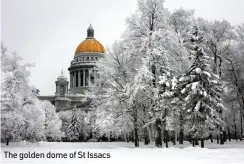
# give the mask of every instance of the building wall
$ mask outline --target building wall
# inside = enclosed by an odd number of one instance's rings
[[[67,110],[71,108],[71,100],[69,98],[63,97],[57,97],[55,100],[55,105],[57,113],[58,112],[62,110]]]

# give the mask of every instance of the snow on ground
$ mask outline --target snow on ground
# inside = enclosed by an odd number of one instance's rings
[[[54,142],[50,143],[46,142],[32,143],[27,143],[23,142],[17,143],[10,143],[9,147],[4,145],[6,144],[1,144],[1,163],[6,163],[19,164],[23,163],[36,164],[40,163],[61,164],[63,163],[68,164],[74,163],[85,164],[95,163],[104,164],[128,164],[132,163],[134,164],[138,163],[142,164],[157,161],[161,163],[167,162],[169,164],[244,164],[244,142],[237,141],[226,142],[225,145],[219,145],[215,143],[206,142],[205,145],[206,148],[195,147],[191,147],[189,142],[185,141],[183,145],[175,145],[170,144],[168,149],[166,148],[155,148],[154,144],[147,145],[143,145],[143,143],[140,143],[140,148],[135,148],[133,143],[118,142],[114,142],[108,143],[109,142],[87,143],[56,143]],[[21,160],[23,153],[34,152],[39,153],[44,153],[44,158],[29,158]],[[67,154],[67,158],[47,158],[45,155],[51,151],[53,153],[62,153],[62,155]],[[89,155],[93,153],[105,153],[103,157],[108,157],[108,153],[110,154],[111,158],[102,158],[96,159],[92,158],[88,158],[88,151]],[[17,154],[17,158],[6,159],[4,151],[8,151]],[[68,157],[70,154],[74,154],[76,151],[76,158],[72,158]],[[85,156],[87,158],[77,158],[82,156],[81,155]],[[77,155],[79,151],[80,155]]]

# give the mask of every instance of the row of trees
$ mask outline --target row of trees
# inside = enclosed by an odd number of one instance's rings
[[[244,91],[244,70],[243,66],[244,44],[243,38],[244,34],[244,24],[234,28],[227,20],[210,22],[201,18],[195,18],[193,11],[179,9],[171,13],[163,7],[164,0],[138,0],[138,10],[127,19],[127,27],[122,38],[113,45],[104,58],[96,65],[100,75],[101,87],[95,87],[86,96],[93,98],[92,106],[95,110],[97,130],[102,134],[112,131],[118,134],[133,134],[135,146],[139,147],[139,138],[144,138],[145,145],[154,140],[156,146],[161,147],[163,137],[167,147],[170,136],[174,141],[178,133],[180,142],[183,145],[184,132],[187,128],[187,135],[190,135],[192,140],[198,141],[201,138],[201,146],[204,147],[204,139],[209,136],[216,136],[223,145],[226,132],[228,129],[230,137],[231,131],[235,131],[235,138],[239,132],[240,139],[243,133]]]
[[[1,142],[6,142],[7,146],[9,143],[9,141],[17,141],[24,140],[34,142],[43,140],[44,141],[60,141],[62,133],[61,132],[61,121],[56,113],[56,109],[50,102],[46,101],[41,101],[37,99],[38,90],[28,84],[28,78],[30,75],[28,68],[32,66],[31,64],[20,64],[21,58],[15,53],[9,53],[6,48],[1,45]]]

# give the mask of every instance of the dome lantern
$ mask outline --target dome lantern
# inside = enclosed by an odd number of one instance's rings
[[[87,30],[87,38],[94,38],[94,30],[91,24],[90,25]]]

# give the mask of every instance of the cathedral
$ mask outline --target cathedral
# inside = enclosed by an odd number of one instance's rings
[[[57,111],[67,110],[73,108],[74,106],[78,107],[80,106],[84,106],[84,103],[81,101],[84,96],[84,92],[94,85],[99,85],[98,78],[99,80],[99,76],[95,67],[97,61],[104,56],[105,51],[103,46],[100,42],[95,39],[94,34],[94,28],[90,25],[87,30],[87,36],[85,40],[80,43],[76,49],[73,60],[72,60],[68,69],[70,77],[69,82],[67,77],[63,76],[63,70],[60,75],[55,82],[56,86],[56,90],[55,95],[51,96],[39,96],[39,100],[47,100],[51,102],[56,107]]]

